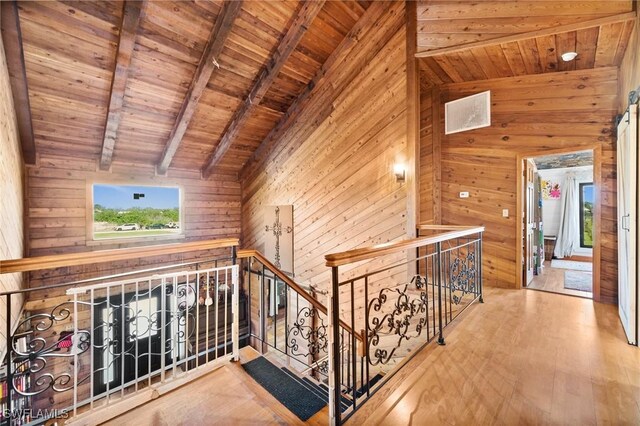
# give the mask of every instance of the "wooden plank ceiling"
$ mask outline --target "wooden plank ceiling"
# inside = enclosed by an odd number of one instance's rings
[[[368,7],[368,1],[328,1],[316,9],[301,1],[244,1],[239,11],[225,15],[231,25],[221,50],[213,46],[223,16],[230,3],[215,1],[146,1],[142,2],[20,1],[18,6],[36,150],[41,153],[94,159],[107,168],[112,160],[123,163],[163,165],[161,173],[168,167],[202,169],[209,164],[208,172],[238,173],[266,136],[276,125]],[[213,164],[212,155],[249,98],[251,107],[223,150],[218,150]],[[213,52],[214,69],[201,64],[204,55]],[[203,91],[197,87],[202,70],[208,77]],[[258,90],[260,97],[251,97]],[[298,33],[287,32],[293,27]]]
[[[435,85],[581,69],[615,66],[619,65],[627,47],[634,24],[632,1],[576,1],[525,0],[521,1],[483,1],[472,3],[447,0],[425,0],[418,3],[418,56],[423,79],[429,85]],[[561,60],[561,54],[570,51],[578,52],[578,57],[574,61],[566,62]]]

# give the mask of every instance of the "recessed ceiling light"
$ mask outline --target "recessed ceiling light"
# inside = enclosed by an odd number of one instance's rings
[[[568,62],[574,60],[577,56],[578,54],[575,52],[566,52],[562,54],[561,57],[563,61]]]

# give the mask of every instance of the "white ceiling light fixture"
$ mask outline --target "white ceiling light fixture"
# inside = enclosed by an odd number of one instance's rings
[[[578,54],[575,52],[566,52],[562,54],[561,57],[563,61],[568,62],[574,60],[577,56]]]

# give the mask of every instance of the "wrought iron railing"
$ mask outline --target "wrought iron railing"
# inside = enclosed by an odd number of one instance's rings
[[[328,378],[329,352],[327,308],[318,300],[318,296],[325,296],[326,292],[298,284],[258,252],[253,250],[239,250],[238,257],[245,260],[243,267],[243,285],[247,292],[249,317],[249,334],[254,347],[263,352],[272,351],[282,355],[282,362],[302,376],[310,376],[321,382],[326,382]],[[339,324],[340,336],[340,350],[345,358],[350,357],[361,349],[361,336],[344,322]],[[345,386],[350,386],[351,375],[344,374]],[[348,400],[343,400],[343,405],[348,404]]]
[[[330,414],[331,424],[339,424],[347,419],[414,355],[428,343],[435,339],[443,346],[445,342],[443,329],[476,300],[482,301],[482,241],[483,227],[462,227],[422,226],[419,231],[433,235],[326,256],[327,263],[332,269],[332,283],[328,297],[330,309],[329,320],[329,361]],[[343,338],[339,323],[346,323],[352,330],[360,330],[364,348],[359,355],[354,352],[345,357],[342,350]],[[338,408],[346,395],[352,402],[346,410]]]
[[[241,326],[246,323],[246,299],[239,286],[239,267],[234,263],[237,241],[218,245],[213,243],[212,248],[229,247],[232,251],[232,257],[199,260],[74,281],[72,277],[59,277],[59,284],[10,292],[0,293],[6,303],[5,356],[3,368],[0,424],[15,425],[42,422],[52,418],[84,417],[89,424],[94,417],[104,421],[171,389],[205,374],[222,363],[238,357],[241,337]],[[18,321],[11,321],[12,299],[21,295],[27,300],[27,310],[22,313]],[[38,263],[26,258],[25,262],[10,261],[13,269],[39,270]],[[43,300],[38,308],[28,307],[35,300]],[[63,261],[63,257],[55,257],[54,262]],[[156,254],[144,247],[151,257]]]

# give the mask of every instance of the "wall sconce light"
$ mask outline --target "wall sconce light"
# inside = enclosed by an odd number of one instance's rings
[[[396,178],[396,182],[401,183],[405,181],[406,177],[406,173],[404,164],[400,163],[396,163],[395,165],[394,163],[393,171]]]

